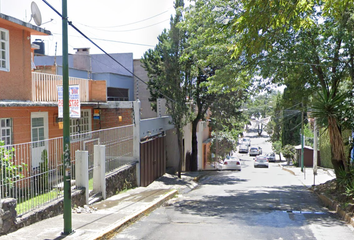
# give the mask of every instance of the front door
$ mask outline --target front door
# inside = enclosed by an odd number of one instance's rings
[[[46,112],[35,112],[31,113],[31,130],[32,152],[32,170],[37,171],[35,170],[39,170],[39,164],[42,160],[41,159],[42,152],[48,148],[48,142],[47,144],[48,134],[48,113]]]

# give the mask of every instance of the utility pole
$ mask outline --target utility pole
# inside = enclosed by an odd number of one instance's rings
[[[313,152],[314,150],[313,155],[313,169],[314,181],[313,185],[315,185],[315,177],[317,174],[317,157],[318,159],[317,155],[318,151],[317,144],[318,146],[317,141],[317,127],[316,118],[314,118],[314,143]]]
[[[62,0],[62,32],[63,64],[63,145],[64,155],[63,159],[64,173],[64,202],[63,206],[64,210],[63,216],[64,220],[64,229],[63,234],[66,235],[72,233],[72,226],[71,203],[71,173],[70,150],[70,129],[69,106],[69,83],[68,60],[68,30],[67,7],[67,0]]]
[[[304,163],[304,143],[303,139],[304,135],[304,122],[303,118],[304,120],[304,114],[303,105],[302,103],[302,108],[301,123],[301,170],[303,173]]]

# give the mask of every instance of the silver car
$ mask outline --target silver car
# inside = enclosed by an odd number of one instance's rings
[[[267,157],[263,155],[261,155],[256,157],[255,156],[254,163],[254,168],[259,167],[264,167],[268,168],[269,167],[269,163]]]
[[[249,150],[249,156],[256,156],[260,154],[259,148],[257,147],[251,147]]]

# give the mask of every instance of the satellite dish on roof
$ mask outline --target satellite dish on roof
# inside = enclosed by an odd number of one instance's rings
[[[42,23],[42,19],[40,11],[36,3],[34,2],[32,2],[31,5],[31,20],[33,17],[33,19],[37,26],[40,26]]]

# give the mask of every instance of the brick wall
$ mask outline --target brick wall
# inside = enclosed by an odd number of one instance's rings
[[[13,134],[13,144],[28,142],[31,142],[31,112],[48,112],[48,138],[54,138],[59,137],[63,135],[63,130],[59,129],[59,125],[57,122],[58,113],[58,109],[56,106],[54,107],[26,106],[20,107],[0,107],[0,118],[12,118]],[[92,107],[82,107],[82,109],[89,109]]]
[[[93,120],[93,128],[94,130],[103,129],[121,126],[133,124],[132,115],[132,109],[124,109],[116,108],[118,109],[113,109],[109,108],[111,109],[100,109],[100,120]],[[119,115],[120,116],[122,117],[122,121],[120,123],[119,119]]]
[[[106,102],[107,98],[107,92],[106,81],[104,80],[89,80],[89,101],[92,102]]]
[[[27,31],[1,24],[0,27],[5,29],[9,31],[10,45],[9,43],[10,51],[10,72],[0,71],[0,100],[30,100],[32,92],[31,89],[31,52],[30,33]]]

